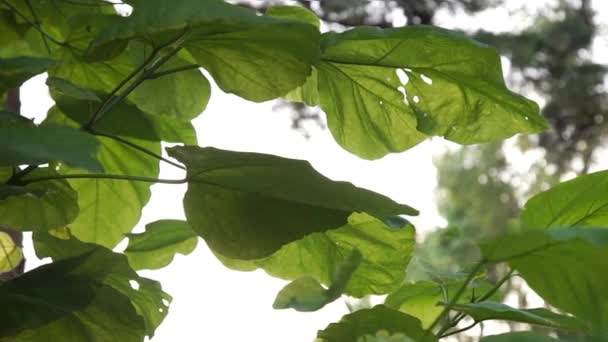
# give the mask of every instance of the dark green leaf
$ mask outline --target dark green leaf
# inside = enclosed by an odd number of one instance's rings
[[[571,313],[586,323],[585,330],[590,332],[603,334],[608,332],[608,298],[604,295],[608,290],[608,265],[605,261],[608,257],[608,230],[589,228],[556,228],[547,230],[533,230],[522,234],[508,235],[480,245],[485,256],[490,262],[508,262],[527,282],[531,288],[550,304],[558,309]]]
[[[43,164],[53,161],[61,161],[74,166],[94,171],[103,171],[102,165],[94,157],[99,145],[94,137],[70,127],[52,125],[37,127],[30,122],[17,118],[11,118],[11,113],[3,112],[0,116],[0,166],[6,166],[30,164],[30,165]]]
[[[357,28],[341,33],[325,33],[321,43],[321,61],[317,64],[319,83],[320,105],[327,114],[329,127],[337,141],[346,149],[364,158],[378,158],[390,152],[399,152],[409,148],[424,140],[427,135],[436,135],[461,144],[468,144],[500,140],[518,133],[535,133],[548,127],[535,103],[513,93],[507,89],[503,80],[499,54],[495,49],[472,41],[459,34],[434,27],[419,26],[391,29]]]
[[[265,13],[269,16],[279,18],[290,19],[304,22],[314,26],[318,28],[320,27],[320,21],[316,14],[309,10],[303,7],[299,6],[273,6]]]
[[[551,337],[539,335],[535,333],[531,332],[511,332],[513,333],[508,333],[483,337],[479,342],[558,342],[564,340],[559,340]]]
[[[369,309],[363,309],[347,315],[342,318],[340,322],[331,324],[324,330],[318,332],[318,337],[324,342],[335,342],[358,341],[359,338],[369,335],[376,335],[379,331],[383,331],[393,334],[401,333],[418,342],[428,342],[437,341],[436,337],[430,333],[425,336],[425,332],[422,327],[419,320],[402,312],[380,305]]]
[[[129,239],[129,244],[127,248],[124,252],[133,268],[137,270],[144,269],[157,269],[165,267],[173,260],[174,256],[178,253],[185,255],[189,254],[196,248],[198,237],[187,222],[178,220],[161,220],[146,225],[146,231],[142,233],[128,235]]]
[[[0,338],[10,337],[10,341],[36,341],[40,340],[83,341],[142,341],[145,335],[152,336],[159,321],[156,316],[163,315],[160,311],[166,311],[166,306],[162,300],[170,298],[157,287],[154,291],[150,291],[150,286],[145,290],[136,290],[129,287],[129,281],[147,284],[152,281],[140,277],[129,268],[125,257],[101,248],[91,253],[42,266],[0,286],[0,303],[3,309],[0,313]]]
[[[48,257],[52,258],[54,260],[59,260],[73,257],[81,255],[96,249],[98,245],[82,242],[73,236],[69,228],[66,227],[44,232],[37,231],[32,234],[32,238],[36,255],[40,259]]]
[[[0,226],[10,227],[17,230],[27,231],[34,230],[44,231],[65,226],[74,221],[79,212],[78,195],[65,180],[49,180],[47,181],[34,182],[24,186],[0,185]],[[56,175],[55,171],[44,168],[35,170],[22,179],[26,181],[31,179]]]
[[[384,196],[356,187],[349,183],[331,181],[317,172],[305,161],[282,158],[271,155],[225,151],[217,149],[187,146],[168,149],[169,154],[186,165],[188,170],[189,186],[184,201],[186,215],[191,225],[206,241],[213,250],[226,257],[241,259],[256,259],[270,255],[283,245],[301,238],[310,233],[321,232],[344,225],[352,212],[363,211],[381,219],[400,214],[417,214],[416,210],[397,203]]]
[[[578,177],[570,181],[562,183],[531,198],[525,205],[521,218],[524,227],[530,229],[540,229],[556,227],[566,228],[574,226],[583,227],[608,227],[608,185],[608,171],[604,171]]]
[[[228,267],[240,270],[249,271],[260,267],[273,276],[286,279],[294,279],[304,276],[309,276],[326,285],[330,285],[336,270],[336,265],[342,263],[352,248],[357,248],[361,253],[363,257],[361,264],[352,276],[345,291],[348,295],[359,297],[371,294],[383,294],[391,292],[398,288],[405,276],[405,270],[411,258],[415,244],[415,229],[410,225],[392,228],[380,221],[368,215],[360,213],[354,213],[348,219],[348,225],[321,233],[314,233],[284,246],[269,257],[257,260],[234,260],[219,256],[220,260]]]
[[[146,37],[146,41],[158,46],[174,41],[188,50],[200,66],[208,70],[223,90],[254,101],[264,101],[279,97],[302,84],[310,72],[311,65],[318,57],[319,32],[314,26],[298,21],[256,15],[253,11],[217,0],[205,1],[173,0],[150,0],[140,3],[136,11],[119,25],[113,25],[100,35],[91,46],[90,54],[95,55],[104,51],[119,53],[124,42],[137,38]]]
[[[458,311],[463,312],[472,317],[475,321],[494,320],[504,320],[514,322],[519,322],[532,324],[551,327],[565,330],[578,331],[584,330],[584,324],[576,318],[552,312],[544,308],[528,309],[517,309],[498,302],[484,301],[486,302],[471,303],[453,304],[452,309]]]
[[[338,265],[330,286],[326,289],[315,279],[307,276],[296,279],[287,285],[279,292],[273,305],[274,309],[283,309],[292,308],[296,310],[305,312],[318,310],[339,298],[344,292],[353,274],[362,262],[362,255],[357,249],[353,249],[344,262]]]
[[[4,58],[0,58],[0,93],[1,93],[8,89],[17,87],[30,78],[36,75],[44,72],[56,62],[48,58],[28,57],[22,56],[24,57]]]
[[[48,77],[46,83],[52,91],[54,91],[62,95],[70,96],[71,97],[82,100],[90,100],[94,101],[101,102],[98,96],[92,91],[78,86],[69,81],[60,78],[52,77]]]

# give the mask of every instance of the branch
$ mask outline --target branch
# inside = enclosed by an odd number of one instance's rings
[[[160,179],[147,177],[135,176],[124,175],[104,174],[68,174],[64,175],[58,175],[38,177],[32,178],[25,180],[21,181],[22,184],[28,184],[38,182],[51,180],[68,179],[99,179],[118,180],[133,181],[153,183],[176,184],[183,184],[188,182],[187,178],[175,180],[169,179]]]

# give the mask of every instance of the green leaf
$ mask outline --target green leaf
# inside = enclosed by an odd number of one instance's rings
[[[462,312],[472,317],[475,321],[479,322],[487,320],[504,320],[514,322],[519,322],[550,327],[560,329],[574,331],[584,331],[584,323],[574,317],[555,313],[544,308],[528,309],[517,309],[498,302],[484,301],[486,302],[453,304],[451,309]]]
[[[310,277],[302,277],[295,280],[288,284],[279,292],[273,305],[274,309],[283,309],[292,308],[298,311],[316,311],[339,298],[344,292],[353,274],[362,262],[362,255],[357,249],[353,249],[344,262],[338,265],[330,287],[326,289],[315,279]]]
[[[21,248],[15,244],[12,238],[6,232],[0,231],[0,274],[4,272],[8,272],[15,268],[20,264],[23,259],[23,253]]]
[[[523,226],[528,229],[540,229],[556,227],[604,227],[608,227],[608,195],[605,190],[608,185],[608,170],[578,177],[574,179],[560,184],[531,198],[525,205],[521,218]]]
[[[345,291],[348,295],[359,297],[371,294],[385,294],[397,289],[405,277],[405,270],[413,254],[415,243],[415,231],[412,225],[406,224],[400,227],[390,226],[366,214],[355,213],[348,217],[348,223],[340,228],[320,233],[314,233],[284,246],[272,255],[266,258],[255,260],[236,260],[218,256],[227,267],[245,271],[250,271],[260,267],[272,276],[287,279],[294,279],[304,276],[310,276],[323,284],[330,285],[336,270],[336,266],[343,262],[352,248],[357,248],[363,257],[360,265],[351,278]]]
[[[0,58],[0,94],[8,89],[20,86],[25,81],[36,75],[45,72],[50,67],[56,63],[53,59],[21,56],[20,57],[8,58]]]
[[[297,240],[310,233],[321,232],[344,225],[352,211],[364,211],[380,219],[400,214],[417,214],[416,210],[397,203],[384,196],[356,187],[349,183],[331,181],[317,172],[306,161],[289,159],[270,155],[225,151],[217,149],[188,146],[168,148],[169,155],[185,164],[188,170],[189,184],[184,200],[186,216],[193,229],[202,236],[213,250],[226,257],[240,259],[255,259],[268,256],[285,244]]]
[[[481,245],[482,252],[489,262],[508,262],[526,281],[530,287],[551,305],[566,312],[573,314],[586,323],[585,330],[592,333],[605,334],[608,330],[608,298],[604,295],[608,290],[608,265],[604,262],[608,256],[608,230],[589,228],[556,228],[547,230],[534,230],[523,233],[505,236]]]
[[[15,230],[28,231],[44,231],[65,226],[74,221],[79,212],[78,195],[67,181],[58,179],[30,183],[24,186],[0,185],[0,226],[10,227]],[[40,177],[55,176],[57,173],[47,168],[41,168],[33,171],[22,179],[25,181]]]
[[[168,116],[151,115],[143,112],[134,105],[124,100],[115,105],[112,110],[101,117],[95,124],[95,130],[103,133],[153,141],[181,142],[191,144],[196,144],[196,134],[191,123],[177,120]],[[52,92],[52,96],[55,101],[57,106],[52,108],[51,111],[61,111],[71,119],[80,124],[86,124],[100,104],[97,101],[77,99]],[[101,98],[106,98],[105,94],[97,94]],[[125,120],[128,116],[129,120]]]
[[[98,147],[97,142],[93,136],[69,127],[53,125],[37,127],[30,122],[19,117],[12,113],[0,112],[0,166],[45,164],[51,161],[62,161],[74,166],[94,171],[103,171],[102,165],[94,157]]]
[[[392,335],[385,331],[381,330],[374,335],[366,335],[358,339],[357,342],[417,342],[402,333],[392,334]]]
[[[311,75],[308,77],[303,85],[293,90],[284,96],[285,99],[290,101],[297,102],[301,102],[306,104],[310,106],[314,106],[318,105],[319,101],[318,84],[318,74],[317,69],[313,67]]]
[[[128,235],[129,239],[129,244],[127,248],[124,252],[127,257],[131,265],[135,270],[148,269],[159,269],[168,265],[177,253],[185,255],[189,254],[196,248],[198,237],[187,222],[178,220],[161,220],[146,225],[146,231],[142,233]]]
[[[81,241],[94,243],[111,248],[124,238],[126,233],[130,232],[140,218],[142,209],[150,197],[150,183],[120,180],[102,179],[70,179],[69,183],[78,193],[78,204],[81,209],[77,218],[69,226],[73,235]],[[155,159],[118,142],[104,137],[98,137],[101,147],[97,157],[108,174],[129,175],[157,178],[159,171],[159,162]],[[160,153],[160,144],[156,142],[151,142],[132,139],[126,139],[158,154]],[[82,173],[82,171],[62,166],[58,172],[62,174]]]
[[[125,41],[145,37],[146,41],[157,46],[162,46],[173,41],[187,49],[199,65],[207,69],[221,89],[253,101],[264,101],[279,97],[302,84],[310,73],[311,65],[318,57],[318,45],[320,35],[316,27],[303,22],[257,15],[254,11],[216,0],[208,1],[173,0],[149,0],[139,4],[136,11],[120,24],[111,26],[92,43],[88,55],[95,55],[105,51],[119,53]]]
[[[396,334],[401,333],[418,342],[426,342],[437,341],[437,338],[431,333],[425,336],[425,332],[422,327],[419,320],[402,312],[388,308],[382,305],[378,305],[370,309],[363,309],[347,315],[342,318],[340,322],[331,324],[325,329],[318,332],[318,337],[324,342],[337,342],[356,341],[360,338],[367,335],[375,335],[380,331],[384,331],[391,334]]]
[[[418,26],[382,30],[368,27],[357,28],[341,33],[325,33],[321,42],[321,60],[317,65],[321,108],[327,113],[329,127],[336,140],[346,149],[364,158],[372,159],[381,157],[390,152],[400,152],[413,146],[430,136],[436,135],[461,144],[469,144],[500,140],[518,133],[534,133],[545,129],[547,125],[535,103],[509,91],[503,80],[499,54],[495,49],[467,39],[463,35],[434,27]]]
[[[158,286],[152,292],[150,285],[143,291],[144,285],[137,290],[129,287],[130,281],[148,285],[151,281],[140,277],[129,268],[125,257],[99,247],[93,252],[74,258],[67,259],[42,266],[6,283],[0,284],[0,304],[3,309],[0,313],[0,338],[10,337],[10,341],[34,341],[51,339],[65,341],[142,341],[145,335],[151,336],[159,322],[158,317],[168,309],[161,299],[170,299]]]
[[[52,258],[54,260],[60,260],[77,256],[87,253],[97,248],[97,245],[88,243],[82,242],[73,236],[69,228],[66,227],[44,232],[37,231],[32,234],[32,238],[36,255],[40,259],[48,257]]]
[[[535,333],[531,332],[523,331],[525,332],[515,332],[488,336],[481,338],[480,342],[558,342],[564,340],[559,340],[551,337],[539,335]]]
[[[408,284],[403,284],[399,289],[388,295],[384,303],[387,307],[395,309],[416,317],[421,320],[423,327],[428,327],[439,315],[444,309],[438,304],[452,300],[454,295],[458,292],[463,283],[462,281],[453,281],[441,284],[428,281],[419,281],[419,282]],[[483,295],[491,289],[491,285],[486,282],[480,281],[475,281],[467,288],[459,300],[462,303],[470,302],[475,298]]]
[[[14,167],[0,167],[0,184],[6,183],[7,181],[11,179],[14,173],[13,168]]]
[[[94,101],[101,102],[98,96],[92,91],[78,86],[69,81],[60,78],[52,77],[48,77],[46,83],[52,91],[81,100],[90,100]]]
[[[316,14],[306,8],[299,6],[273,6],[267,10],[266,15],[273,17],[279,18],[290,19],[304,22],[314,26],[318,28],[320,27],[320,21]]]

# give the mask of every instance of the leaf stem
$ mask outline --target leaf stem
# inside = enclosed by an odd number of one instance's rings
[[[469,273],[467,277],[462,285],[452,299],[447,303],[442,311],[435,319],[427,329],[425,333],[425,338],[430,332],[432,335],[433,330],[449,312],[451,308],[462,296],[468,286],[475,277],[478,271],[483,267],[487,260],[481,259]]]
[[[494,287],[481,297],[479,298],[478,302],[480,302],[486,300],[495,294],[506,281],[511,278],[515,270],[512,267],[507,274],[496,283]]]
[[[154,79],[159,78],[166,75],[178,72],[196,69],[200,68],[200,66],[195,64],[191,64],[193,65],[187,65],[170,69],[169,69],[151,74],[146,78],[149,79]]]
[[[448,336],[460,333],[468,330],[472,328],[478,324],[479,323],[478,321],[474,321],[473,323],[469,325],[459,329],[448,332],[439,336],[439,338],[443,338]]]
[[[153,183],[176,184],[183,184],[189,181],[187,178],[174,180],[175,179],[160,179],[148,177],[134,176],[126,175],[104,174],[67,174],[63,175],[54,175],[50,176],[36,177],[20,181],[24,184],[28,184],[38,182],[51,180],[68,179],[99,179],[118,180],[133,181]]]
[[[100,136],[106,137],[117,141],[132,148],[141,152],[171,165],[183,170],[187,169],[184,166],[166,158],[161,155],[147,149],[141,146],[127,140],[121,137],[110,134],[103,133],[92,129],[88,131],[95,135]]]

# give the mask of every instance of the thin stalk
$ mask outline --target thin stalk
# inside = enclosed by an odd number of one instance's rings
[[[35,23],[39,26],[40,25],[40,21],[37,16],[35,11],[31,3],[31,0],[26,0],[26,4],[33,18]],[[45,35],[41,33],[41,37],[46,48],[50,56],[51,50],[46,36]]]
[[[484,295],[483,296],[479,298],[478,302],[484,301],[485,300],[489,298],[497,292],[500,288],[513,274],[515,270],[511,269],[506,275],[497,282],[493,288]]]
[[[176,184],[183,184],[189,181],[187,178],[174,180],[175,179],[160,179],[148,177],[134,176],[125,175],[105,174],[67,174],[63,175],[57,175],[38,177],[31,178],[21,181],[22,184],[27,184],[44,181],[64,179],[99,179],[118,180],[133,181],[153,183]]]
[[[430,333],[431,335],[433,330],[449,312],[454,304],[461,298],[465,291],[468,286],[475,277],[477,273],[484,265],[486,261],[482,258],[476,265],[469,273],[467,277],[462,285],[452,299],[447,303],[442,311],[431,324],[425,333],[425,338]]]
[[[473,323],[465,327],[455,330],[440,335],[439,338],[442,338],[456,334],[466,331],[472,328],[479,323],[478,321],[474,321]]]
[[[186,168],[182,165],[163,157],[163,156],[156,153],[136,144],[118,136],[108,134],[93,130],[89,130],[94,135],[106,137],[117,141],[132,148],[141,152],[171,165],[180,169],[185,170]]]

